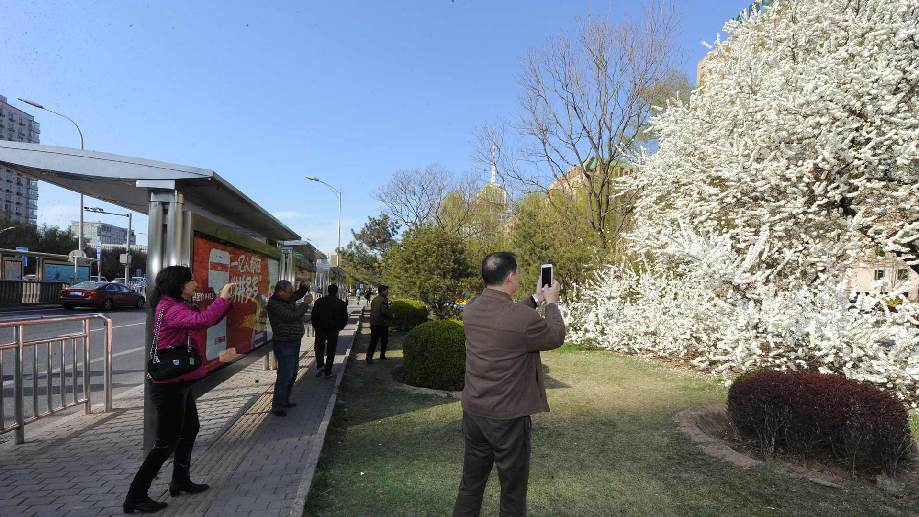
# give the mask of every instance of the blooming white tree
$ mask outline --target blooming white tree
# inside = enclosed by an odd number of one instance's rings
[[[906,398],[915,399],[919,371],[915,304],[902,303],[896,312],[852,309],[844,284],[849,267],[879,246],[902,257],[919,272],[919,0],[780,0],[765,9],[726,24],[727,39],[717,42],[707,59],[705,76],[687,103],[668,106],[652,122],[659,143],[656,153],[637,156],[638,173],[622,188],[638,195],[636,228],[630,239],[635,252],[647,260],[641,273],[613,266],[599,273],[595,281],[581,288],[579,301],[569,307],[576,335],[616,349],[683,357],[697,365],[730,373],[757,367],[810,368],[839,372],[887,385]],[[872,305],[881,300],[866,298],[858,302]]]

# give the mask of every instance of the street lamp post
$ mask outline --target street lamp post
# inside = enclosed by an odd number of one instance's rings
[[[312,181],[322,183],[334,192],[338,198],[338,214],[337,235],[336,262],[335,266],[340,266],[341,233],[341,218],[342,196],[342,192],[328,183],[314,176],[307,176],[306,179]]]
[[[125,272],[124,280],[126,285],[130,282],[130,269],[132,260],[131,251],[132,221],[132,213],[130,212],[124,214],[108,212],[99,207],[83,207],[85,211],[101,214],[103,214],[128,217],[128,224],[126,242],[126,249]],[[101,277],[101,255],[100,258],[100,270],[99,274]]]
[[[84,138],[81,129],[77,123],[68,116],[48,108],[37,102],[19,96],[18,100],[39,109],[47,111],[57,115],[69,121],[75,126],[79,134],[81,146],[81,150],[85,150],[84,145]],[[83,218],[84,196],[82,192],[80,193],[79,204],[80,208],[79,215],[78,249],[82,252],[84,243],[83,238]],[[74,282],[77,278],[77,260],[74,260]]]

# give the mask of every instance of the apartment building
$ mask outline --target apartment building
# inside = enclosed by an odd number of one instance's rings
[[[84,221],[83,226],[83,234],[86,245],[91,247],[95,245],[96,237],[99,237],[103,246],[108,245],[117,245],[124,246],[127,239],[127,229],[125,228],[99,221]],[[72,221],[70,225],[70,229],[73,235],[79,235],[79,221]],[[132,230],[131,241],[133,246],[136,242],[134,232]]]
[[[27,176],[4,167],[0,167],[0,212],[7,216],[11,222],[21,224],[37,224],[38,181]],[[6,140],[18,142],[39,143],[40,128],[39,123],[34,121],[33,116],[9,104],[6,97],[0,95],[0,140]]]

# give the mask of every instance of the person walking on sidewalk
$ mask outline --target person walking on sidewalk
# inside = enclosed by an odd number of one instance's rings
[[[331,377],[331,373],[337,348],[339,332],[348,324],[348,314],[347,303],[337,297],[339,287],[335,284],[330,284],[327,289],[328,294],[320,298],[316,301],[311,314],[311,323],[315,330],[315,345],[316,376],[319,377],[324,372],[326,377]]]
[[[370,304],[370,302],[372,294],[372,289],[368,287],[364,295],[365,302],[365,306]]]
[[[526,506],[531,440],[531,414],[549,411],[539,351],[555,349],[562,345],[565,337],[565,326],[557,304],[560,288],[556,280],[549,286],[537,286],[536,294],[521,303],[515,303],[512,298],[519,285],[515,255],[507,252],[489,254],[482,263],[482,274],[486,287],[481,295],[468,303],[463,314],[466,342],[465,385],[462,393],[463,425],[465,448],[462,476],[453,513],[455,517],[476,516],[480,514],[484,492],[493,464],[497,466],[501,487],[500,516],[526,516]],[[544,318],[534,309],[543,300],[547,303]]]
[[[148,379],[147,387],[156,411],[156,439],[132,482],[122,506],[125,513],[141,512],[152,513],[167,507],[167,503],[153,500],[147,495],[150,486],[165,461],[174,453],[173,476],[168,490],[173,497],[183,492],[196,493],[206,490],[210,486],[191,482],[190,471],[192,451],[199,428],[199,420],[194,396],[191,390],[193,382],[205,376],[207,371],[203,362],[197,369],[174,378],[163,380]],[[206,330],[220,321],[232,307],[230,300],[235,284],[229,283],[223,287],[219,296],[203,312],[190,302],[197,288],[190,269],[184,266],[168,266],[157,274],[150,300],[155,322],[159,321],[159,330],[156,336],[156,348],[161,351],[176,343],[189,343],[198,350],[199,357],[206,357]]]
[[[380,345],[380,360],[386,360],[385,354],[387,350],[389,327],[393,317],[388,296],[389,290],[388,286],[380,285],[378,288],[378,295],[372,300],[370,311],[370,321],[371,335],[366,356],[366,361],[369,365],[373,363],[373,357],[378,341]]]
[[[307,294],[308,285],[302,282],[295,292],[290,281],[280,279],[275,286],[275,291],[269,300],[267,310],[270,324],[272,328],[272,344],[277,363],[277,374],[272,402],[272,414],[279,416],[287,416],[286,409],[297,405],[288,399],[296,379],[302,338],[305,332],[303,320],[310,307],[312,296]],[[305,298],[302,303],[297,303],[301,298]]]

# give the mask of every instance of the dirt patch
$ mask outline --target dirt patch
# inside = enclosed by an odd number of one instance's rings
[[[773,458],[763,458],[753,443],[740,437],[732,425],[724,405],[688,409],[676,414],[674,420],[681,431],[701,448],[708,455],[728,462],[740,468],[750,468],[768,463],[772,468],[788,475],[830,488],[842,489],[853,482],[874,485],[884,491],[900,497],[915,499],[919,498],[919,470],[914,466],[902,469],[895,479],[880,475],[874,478],[854,475],[838,466],[819,462],[807,461],[789,454],[778,454]]]
[[[393,386],[397,389],[408,392],[418,394],[431,395],[460,400],[462,392],[456,391],[440,390],[422,387],[413,386],[404,382],[405,372],[403,366],[398,366],[392,370],[392,380]]]

